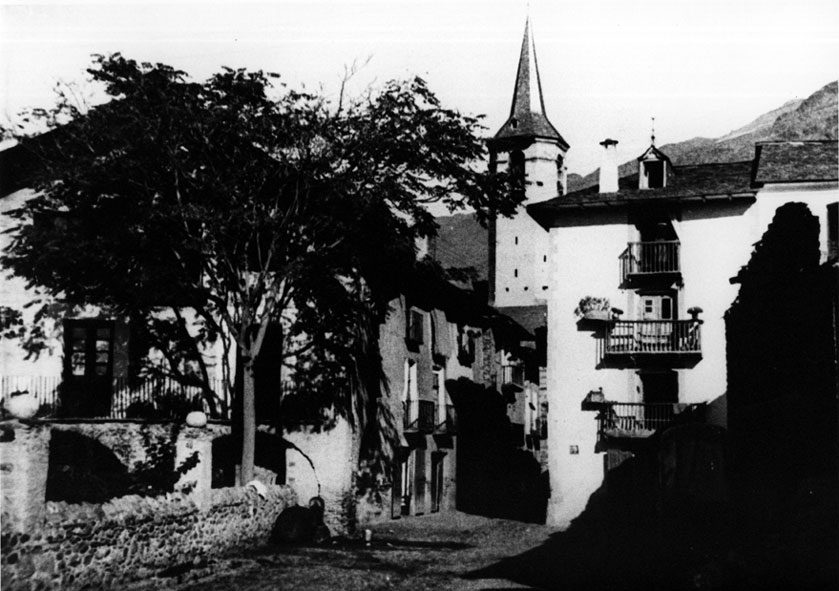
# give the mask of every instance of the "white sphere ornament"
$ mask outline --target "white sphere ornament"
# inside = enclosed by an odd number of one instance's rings
[[[191,427],[199,428],[206,427],[208,419],[206,414],[202,411],[193,411],[188,413],[186,417],[186,424]]]
[[[40,405],[37,398],[28,392],[11,396],[6,404],[7,409],[12,416],[18,419],[32,419],[38,412]]]

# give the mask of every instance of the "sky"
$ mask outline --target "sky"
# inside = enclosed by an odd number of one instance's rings
[[[393,78],[422,75],[446,106],[471,115],[483,114],[489,137],[508,117],[523,30],[528,10],[531,17],[547,115],[571,146],[567,159],[569,171],[585,174],[599,166],[602,139],[617,138],[622,161],[639,155],[649,143],[652,116],[658,145],[699,137],[719,137],[793,98],[804,98],[839,76],[839,1],[823,0],[530,0],[459,0],[280,0],[260,3],[158,2],[76,2],[16,3],[0,0],[0,119],[13,120],[22,108],[50,106],[57,81],[83,83],[92,54],[120,53],[135,60],[168,63],[201,81],[224,65],[278,72],[286,84],[336,96],[346,69],[364,63],[352,79],[348,91],[354,94]]]

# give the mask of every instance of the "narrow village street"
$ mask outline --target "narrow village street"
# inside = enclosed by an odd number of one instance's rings
[[[142,588],[167,589],[182,591],[218,591],[230,589],[257,591],[278,589],[315,591],[341,589],[370,591],[387,589],[438,590],[528,589],[525,585],[490,574],[482,575],[480,570],[539,546],[547,541],[553,530],[545,526],[457,513],[437,514],[387,522],[373,527],[373,541],[368,549],[361,540],[339,542],[323,547],[302,547],[286,549],[270,545],[244,554],[215,559],[207,568],[158,578],[145,584]]]

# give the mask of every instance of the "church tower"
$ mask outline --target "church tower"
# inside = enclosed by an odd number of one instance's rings
[[[489,143],[491,169],[508,171],[520,180],[525,199],[514,218],[498,217],[490,227],[489,238],[489,275],[490,303],[497,307],[544,305],[548,294],[548,233],[523,211],[526,205],[553,198],[565,193],[564,159],[569,146],[546,116],[531,24],[529,17],[525,25],[514,89],[510,115]]]

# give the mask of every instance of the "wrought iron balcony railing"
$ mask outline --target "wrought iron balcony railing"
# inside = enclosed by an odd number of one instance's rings
[[[437,404],[436,407],[437,416],[435,428],[435,433],[441,433],[452,434],[456,433],[457,425],[455,410],[453,405],[443,405]]]
[[[676,421],[678,416],[695,408],[698,405],[686,404],[660,403],[631,403],[605,402],[597,417],[599,424],[599,433],[612,437],[626,437],[630,438],[647,437],[657,430],[668,427]]]
[[[667,354],[690,355],[701,355],[701,320],[644,320],[640,321],[613,321],[605,335],[604,352],[605,357],[617,357],[625,355],[656,355]]]
[[[410,400],[403,402],[404,416],[404,432],[432,433],[436,425],[436,406],[435,402],[426,400]]]
[[[203,386],[185,384],[171,377],[125,378],[113,378],[93,376],[76,376],[64,377],[55,375],[50,376],[0,376],[0,416],[5,416],[5,404],[14,395],[27,393],[36,398],[40,406],[36,418],[47,419],[181,420],[190,410],[203,409],[214,419],[230,420],[230,396],[223,380],[211,380]]]
[[[681,273],[680,262],[680,241],[657,241],[655,242],[630,242],[624,252],[620,255],[621,271],[621,283],[642,276],[677,274]]]

